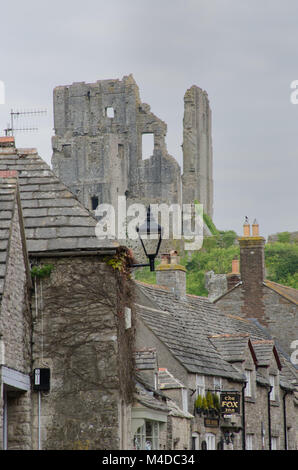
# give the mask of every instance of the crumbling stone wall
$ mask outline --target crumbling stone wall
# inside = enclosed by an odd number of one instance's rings
[[[87,208],[92,209],[102,203],[112,204],[116,212],[116,220],[118,209],[118,196],[125,196],[128,206],[136,202],[147,206],[151,204],[190,204],[197,200],[204,205],[204,211],[212,217],[213,210],[212,150],[211,133],[211,114],[207,93],[194,85],[185,95],[185,107],[183,141],[184,172],[182,179],[180,165],[167,151],[166,142],[167,124],[151,112],[149,105],[141,101],[138,87],[133,77],[129,75],[120,80],[100,80],[94,83],[79,82],[68,86],[59,86],[54,89],[54,119],[55,135],[52,139],[53,154],[52,159],[53,170]],[[142,138],[143,134],[153,134],[155,144],[150,158],[143,159]],[[170,240],[163,240],[161,252],[166,252],[178,246],[179,253],[183,248],[183,243],[173,239],[170,232]],[[134,250],[140,262],[145,261],[138,241],[127,239],[124,244]],[[204,233],[208,233],[208,229],[204,225]]]
[[[141,201],[148,199],[159,202],[180,202],[180,169],[176,160],[167,153],[165,138],[167,125],[152,113],[149,105],[141,102],[138,88],[131,74],[120,80],[101,80],[92,84],[80,83],[54,88],[54,117],[55,135],[52,140],[53,150],[52,162],[54,171],[77,195],[79,199],[86,207],[90,207],[92,195],[98,197],[98,203],[112,203],[116,208],[117,196],[126,195],[127,199]],[[153,155],[146,160],[142,160],[142,134],[154,134],[154,146]],[[108,111],[112,109],[113,113],[111,118]]]
[[[213,160],[211,120],[211,111],[208,96],[206,92],[194,85],[186,91],[184,98],[183,139],[183,174],[182,178],[183,192],[183,203],[190,203],[196,200],[203,205],[205,214],[206,212],[211,218],[213,215]]]
[[[133,358],[134,325],[132,320],[132,328],[125,331],[123,305],[131,302],[126,291],[126,297],[122,301],[115,269],[119,265],[110,266],[101,258],[93,256],[85,257],[68,257],[38,259],[40,265],[52,264],[53,268],[50,277],[38,280],[33,299],[36,303],[33,353],[34,367],[49,367],[51,371],[51,390],[41,394],[41,435],[42,449],[70,450],[75,449],[119,449],[123,432],[128,433],[128,429],[122,431],[120,424],[128,426],[129,422],[120,416],[122,406],[129,406],[134,391]],[[38,444],[38,393],[33,394],[33,431],[34,449]]]

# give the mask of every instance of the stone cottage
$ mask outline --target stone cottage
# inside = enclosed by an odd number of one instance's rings
[[[0,381],[1,389],[0,402],[0,447],[4,449],[116,449],[128,447],[127,436],[130,431],[129,411],[135,395],[134,366],[134,320],[131,283],[126,268],[128,254],[113,241],[99,241],[95,235],[96,219],[58,179],[34,149],[20,149],[15,147],[14,137],[0,138]],[[130,323],[126,322],[125,310],[131,314]]]
[[[199,449],[297,449],[297,372],[288,357],[258,321],[245,318],[234,312],[223,312],[206,298],[189,295],[185,293],[185,268],[177,263],[177,256],[164,255],[161,265],[156,269],[157,285],[153,285],[137,282],[136,308],[137,314],[136,345],[138,349],[145,348],[156,351],[158,374],[155,384],[166,397],[174,401],[180,409],[193,415],[188,422],[189,428],[185,427],[180,436],[180,441],[172,441],[172,449],[183,449],[188,439],[188,448]],[[234,413],[221,410],[219,401],[223,393],[226,397],[235,395],[239,398],[239,409]]]

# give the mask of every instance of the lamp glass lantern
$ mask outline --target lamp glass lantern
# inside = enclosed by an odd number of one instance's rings
[[[136,227],[137,232],[145,254],[149,261],[149,263],[145,264],[141,264],[133,265],[133,267],[138,267],[149,266],[151,271],[155,271],[155,259],[158,254],[162,239],[162,227],[156,222],[151,213],[149,205],[147,212],[147,216],[146,219],[142,225]]]

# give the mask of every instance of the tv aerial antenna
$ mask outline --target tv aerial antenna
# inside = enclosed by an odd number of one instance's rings
[[[15,131],[16,132],[25,132],[38,131],[38,127],[15,127],[15,120],[17,120],[21,117],[27,116],[30,117],[40,115],[44,115],[48,112],[47,111],[46,109],[39,109],[23,111],[15,111],[11,108],[10,117],[10,124],[7,124],[7,128],[4,130],[6,136],[14,136]]]

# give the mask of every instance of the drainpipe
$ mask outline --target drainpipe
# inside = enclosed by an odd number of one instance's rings
[[[245,450],[246,448],[246,438],[245,421],[245,396],[244,391],[246,387],[247,383],[248,382],[245,382],[243,387],[242,388],[242,450]]]
[[[284,428],[284,449],[287,450],[288,450],[287,441],[287,426],[286,409],[286,397],[289,392],[288,393],[287,389],[283,395],[283,410]]]
[[[268,398],[268,430],[269,446],[269,450],[272,450],[271,441],[271,416],[270,401],[270,397],[271,391],[273,387],[271,386],[269,387]]]

